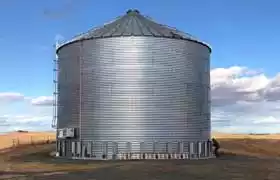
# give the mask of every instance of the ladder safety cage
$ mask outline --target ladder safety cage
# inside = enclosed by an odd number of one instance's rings
[[[56,129],[57,127],[57,96],[58,94],[57,89],[58,83],[57,85],[58,81],[58,58],[56,52],[57,45],[56,47],[56,45],[54,46],[55,50],[55,57],[53,61],[53,89],[54,87],[53,94],[53,115],[52,124],[52,128]]]

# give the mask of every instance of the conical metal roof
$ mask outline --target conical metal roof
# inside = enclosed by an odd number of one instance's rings
[[[182,32],[175,28],[170,27],[166,25],[160,24],[154,21],[150,18],[146,16],[141,15],[138,10],[128,10],[125,15],[121,16],[110,22],[105,24],[100,27],[94,28],[85,33],[79,35],[73,38],[73,39],[62,44],[57,50],[61,47],[70,43],[83,40],[91,39],[104,38],[126,36],[145,36],[160,37],[176,39],[188,40],[197,42],[204,45],[208,47],[211,52],[211,49],[209,45],[195,38],[189,34]]]

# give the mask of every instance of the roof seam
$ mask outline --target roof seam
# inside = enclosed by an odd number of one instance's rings
[[[138,17],[137,16],[134,18],[137,25],[138,26],[140,31],[143,36],[144,34],[144,33],[141,27],[140,23],[137,19]]]
[[[129,22],[131,18],[130,19],[126,17],[126,20],[124,24],[124,29],[121,34],[122,36],[125,32],[127,28],[128,29]]]
[[[148,31],[154,36],[156,36],[151,30],[148,24],[148,21],[142,18],[145,18],[142,16],[140,16],[137,18],[142,19],[141,23],[145,26]]]
[[[161,33],[160,34],[164,37],[167,35],[163,34],[167,31],[164,29],[163,29],[159,26],[160,31],[157,31]],[[150,19],[148,19],[149,21],[150,26],[154,26],[155,27],[158,23],[155,22]],[[168,31],[168,33],[169,33],[169,32]]]
[[[160,36],[164,36],[164,34],[155,27],[156,26],[151,25],[150,21],[147,19],[143,19],[146,18],[142,16],[142,17],[140,18],[145,20],[145,24],[147,27],[147,28],[151,33],[152,34],[154,35],[152,36],[158,36],[158,35],[154,33],[155,31],[156,33],[160,34]],[[154,32],[153,31],[151,30],[154,30]]]

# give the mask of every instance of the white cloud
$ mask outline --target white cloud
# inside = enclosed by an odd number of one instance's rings
[[[10,104],[9,103],[24,101],[24,100],[29,101],[32,105],[39,106],[52,106],[53,104],[53,97],[51,96],[41,96],[33,98],[31,97],[26,96],[23,94],[15,92],[0,92],[0,103]]]
[[[265,124],[263,123],[267,124],[271,124],[273,125],[275,124],[279,124],[280,126],[280,119],[276,119],[276,118],[272,116],[267,116],[269,117],[259,117],[259,120],[257,117],[256,120],[253,121],[254,124]]]
[[[249,102],[256,101],[275,101],[280,100],[279,94],[280,92],[280,74],[272,78],[267,77],[264,73],[250,73],[254,71],[243,67],[231,67],[229,68],[219,68],[211,70],[211,81],[212,95],[213,105],[216,106],[220,104],[223,106],[227,104],[227,103],[231,104],[235,103],[239,101]]]
[[[9,92],[0,93],[0,100],[2,107],[0,110],[1,114],[0,115],[0,132],[5,132],[12,131],[17,129],[28,130],[51,130],[52,115],[52,106],[48,106],[52,104],[52,98],[47,96],[42,96],[35,98],[29,97],[24,95],[20,93]],[[19,102],[14,106],[13,102]]]
[[[32,105],[43,106],[52,106],[53,104],[53,97],[49,96],[41,96],[36,98],[35,98],[31,100]]]
[[[4,115],[0,116],[0,132],[6,132],[18,130],[38,130],[47,131],[51,130],[51,126],[52,114],[48,115],[30,114],[16,115],[12,115],[8,114],[10,115]]]
[[[216,68],[211,70],[212,118],[212,123],[213,129],[222,131],[243,132],[280,132],[280,74],[278,74],[274,77],[267,77],[264,72],[244,67],[233,66],[228,68]]]
[[[0,121],[1,119],[12,124],[19,124],[24,123],[39,122],[44,121],[49,119],[53,119],[52,118],[51,114],[50,116],[42,116],[26,115],[2,115],[4,116],[0,116]]]
[[[0,93],[0,102],[10,102],[23,101],[25,98],[23,94],[14,92],[4,92]]]

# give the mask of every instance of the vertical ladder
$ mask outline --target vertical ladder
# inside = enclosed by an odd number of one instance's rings
[[[56,129],[57,127],[57,94],[58,94],[57,90],[57,86],[58,70],[58,60],[56,52],[56,48],[57,48],[55,44],[55,57],[53,61],[53,84],[54,88],[53,93],[53,115],[52,124],[52,128]]]

